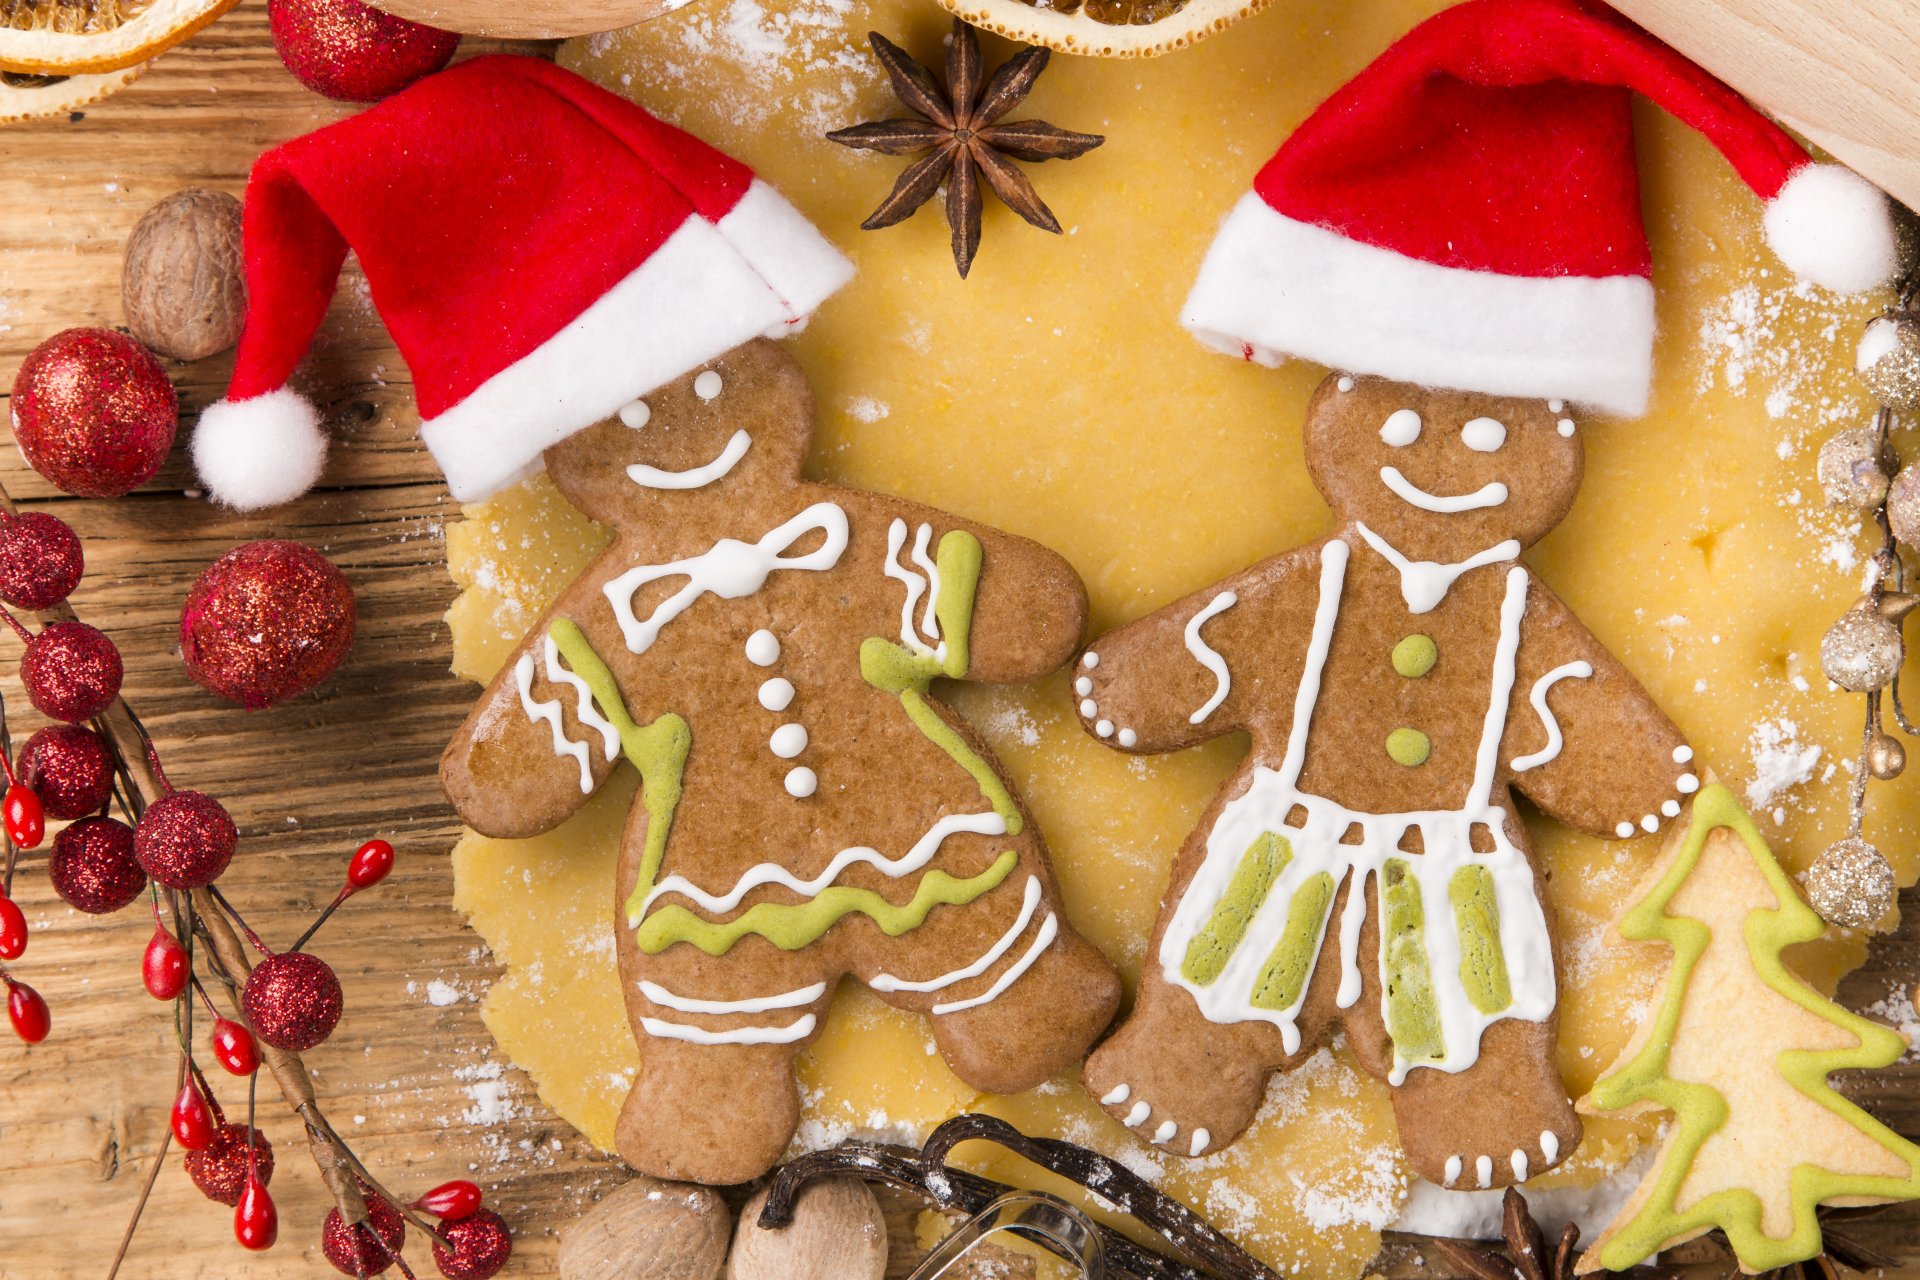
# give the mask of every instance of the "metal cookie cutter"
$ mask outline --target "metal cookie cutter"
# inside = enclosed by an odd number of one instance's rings
[[[1103,1239],[1091,1218],[1061,1198],[1039,1192],[1013,1191],[999,1195],[950,1234],[914,1270],[907,1280],[937,1280],[954,1272],[970,1252],[996,1234],[1007,1233],[1038,1243],[1077,1266],[1081,1280],[1105,1280],[1108,1274]]]

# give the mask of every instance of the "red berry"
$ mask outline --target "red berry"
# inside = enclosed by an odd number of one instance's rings
[[[79,538],[63,520],[42,512],[26,512],[0,522],[0,601],[18,608],[36,611],[48,609],[66,599],[81,579],[85,560]]]
[[[306,87],[338,101],[373,102],[393,94],[410,83],[445,66],[460,41],[460,35],[384,13],[358,0],[271,0],[269,14],[274,45],[287,69]]]
[[[87,914],[105,914],[117,911],[137,899],[147,886],[147,877],[135,858],[133,829],[113,817],[85,817],[56,833],[48,865],[49,878],[58,895],[68,904]]]
[[[220,1124],[206,1148],[187,1153],[183,1161],[184,1168],[196,1186],[208,1199],[230,1207],[238,1205],[250,1169],[247,1128],[237,1124]],[[257,1168],[262,1183],[270,1182],[274,1167],[273,1149],[265,1135],[255,1130],[253,1136],[252,1167]]]
[[[143,956],[142,971],[144,986],[154,998],[160,1000],[172,1000],[179,996],[187,985],[189,965],[187,953],[175,937],[163,927],[157,925]]]
[[[235,1211],[234,1228],[236,1238],[243,1247],[251,1251],[263,1251],[272,1247],[276,1240],[278,1227],[277,1210],[263,1180],[256,1171],[249,1173]]]
[[[270,1046],[294,1052],[307,1051],[329,1038],[343,1011],[343,993],[333,970],[323,961],[305,952],[289,952],[265,958],[251,972],[242,990],[242,1006],[259,1039]]]
[[[79,725],[63,724],[45,727],[34,733],[23,746],[15,763],[20,781],[37,795],[48,817],[64,821],[79,819],[100,810],[111,793],[113,761],[105,742],[89,728]]]
[[[180,619],[180,651],[192,679],[224,698],[252,710],[274,705],[318,685],[342,663],[354,639],[358,614],[352,588],[342,573],[318,551],[295,540],[268,540],[237,546],[202,572],[189,591]]]
[[[244,1026],[232,1020],[222,1017],[216,1018],[211,1036],[212,1051],[216,1059],[225,1070],[236,1076],[248,1076],[258,1068],[260,1059],[257,1044]]]
[[[482,1205],[482,1191],[474,1182],[463,1180],[454,1180],[435,1187],[413,1203],[414,1208],[448,1221],[458,1221],[471,1216]]]
[[[19,958],[24,952],[28,944],[28,925],[22,909],[10,898],[0,895],[0,959],[11,960]]]
[[[237,830],[227,811],[213,798],[197,791],[173,791],[148,807],[135,828],[135,854],[142,868],[157,882],[172,889],[187,890],[208,886],[228,868],[237,845]]]
[[[511,1238],[504,1220],[493,1211],[481,1208],[468,1218],[444,1224],[442,1232],[452,1246],[451,1250],[436,1241],[431,1251],[436,1265],[447,1280],[489,1280],[503,1268],[511,1253]]]
[[[9,840],[21,849],[32,849],[39,845],[45,834],[45,815],[41,801],[31,789],[18,783],[7,786],[4,797],[0,797],[0,822]]]
[[[28,1044],[43,1042],[50,1032],[50,1014],[46,1001],[31,987],[9,977],[5,979],[8,989],[8,1015],[16,1034]]]
[[[182,1148],[188,1151],[199,1151],[205,1148],[214,1140],[216,1120],[196,1084],[190,1080],[177,1097],[171,1109],[170,1124],[176,1140]]]
[[[20,675],[32,705],[50,718],[71,723],[85,722],[101,714],[117,697],[123,677],[122,661],[116,646],[104,633],[84,623],[64,621],[47,624],[28,644],[20,665]]]
[[[352,857],[347,874],[347,883],[355,891],[369,889],[380,882],[391,872],[396,854],[391,844],[385,840],[376,838],[365,842]]]
[[[406,1231],[405,1218],[395,1207],[366,1188],[362,1183],[369,1217],[366,1223],[348,1226],[336,1208],[329,1212],[323,1224],[322,1247],[325,1256],[335,1269],[346,1275],[364,1279],[384,1274],[403,1247]]]
[[[154,476],[173,445],[177,424],[177,398],[162,366],[142,345],[125,335],[104,328],[73,328],[42,341],[21,365],[13,383],[11,406],[15,439],[30,466],[65,492],[88,497],[118,497]]]

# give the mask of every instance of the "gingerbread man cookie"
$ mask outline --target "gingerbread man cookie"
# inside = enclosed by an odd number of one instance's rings
[[[1335,530],[1102,637],[1082,656],[1074,689],[1087,730],[1123,752],[1166,753],[1230,732],[1248,733],[1252,750],[1176,858],[1132,1015],[1087,1063],[1085,1083],[1109,1111],[1148,1142],[1196,1157],[1233,1141],[1254,1117],[1270,1074],[1297,1066],[1341,1026],[1362,1065],[1391,1084],[1403,1143],[1420,1175],[1456,1189],[1505,1186],[1557,1164],[1582,1132],[1553,1064],[1556,999],[1551,913],[1512,791],[1583,831],[1623,838],[1660,829],[1699,785],[1688,746],[1645,691],[1517,557],[1566,515],[1581,479],[1581,438],[1564,406],[1336,375],[1323,382],[1309,406],[1305,448],[1312,479],[1334,510]]]
[[[558,598],[485,692],[441,763],[445,788],[466,822],[489,836],[526,837],[551,829],[579,808],[625,758],[643,779],[626,831],[616,888],[618,957],[641,1066],[616,1131],[620,1155],[651,1176],[716,1183],[749,1181],[785,1151],[799,1116],[792,1060],[819,1031],[838,978],[851,973],[893,1006],[928,1015],[934,1041],[956,1074],[982,1091],[1024,1091],[1076,1062],[1114,1016],[1120,984],[1105,960],[1067,925],[1041,837],[977,735],[931,694],[935,678],[1007,682],[1035,679],[1070,661],[1085,625],[1085,591],[1067,563],[1038,545],[907,501],[803,480],[801,470],[812,429],[812,396],[800,369],[773,343],[754,340],[546,451],[546,467],[569,500],[617,531],[612,545]]]

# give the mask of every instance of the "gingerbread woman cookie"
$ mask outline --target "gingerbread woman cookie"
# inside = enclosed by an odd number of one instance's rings
[[[1085,592],[1069,565],[1037,544],[904,501],[801,479],[812,423],[812,397],[801,371],[775,344],[755,340],[548,450],[545,464],[564,495],[617,533],[612,545],[559,597],[483,695],[442,761],[443,783],[464,820],[488,836],[525,837],[551,829],[579,808],[625,757],[643,777],[618,864],[618,959],[642,1062],[616,1132],[621,1155],[656,1177],[730,1184],[758,1177],[784,1152],[799,1116],[792,1059],[818,1033],[838,978],[851,973],[894,1006],[928,1015],[934,1040],[956,1074],[982,1091],[1024,1091],[1077,1062],[1117,1009],[1119,981],[1101,955],[1067,926],[1041,837],[976,734],[930,694],[936,677],[1002,682],[1033,680],[1070,661],[1085,625]]]
[[[1577,1144],[1581,1129],[1553,1064],[1556,999],[1551,913],[1512,791],[1581,830],[1622,838],[1659,829],[1699,785],[1687,745],[1649,696],[1517,556],[1564,518],[1581,480],[1581,439],[1563,406],[1337,375],[1323,382],[1308,409],[1307,465],[1336,518],[1329,537],[1266,561],[1095,641],[1076,672],[1077,709],[1090,732],[1124,752],[1169,752],[1233,731],[1251,735],[1251,752],[1177,856],[1132,1015],[1086,1065],[1088,1089],[1139,1136],[1184,1156],[1227,1145],[1251,1122],[1271,1073],[1297,1066],[1342,1025],[1359,1062],[1392,1085],[1403,1143],[1421,1175],[1452,1188],[1505,1186],[1554,1165]]]

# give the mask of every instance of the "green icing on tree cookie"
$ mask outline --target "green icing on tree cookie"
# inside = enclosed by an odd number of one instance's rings
[[[1672,967],[1653,1028],[1632,1058],[1596,1083],[1586,1103],[1603,1112],[1650,1104],[1672,1111],[1674,1122],[1651,1185],[1630,1201],[1631,1217],[1612,1226],[1595,1251],[1599,1265],[1620,1271],[1646,1260],[1670,1242],[1712,1228],[1722,1229],[1745,1270],[1760,1273],[1818,1256],[1822,1248],[1817,1209],[1822,1202],[1920,1199],[1920,1149],[1835,1093],[1826,1082],[1831,1071],[1890,1066],[1907,1048],[1903,1036],[1825,999],[1788,970],[1780,957],[1784,948],[1823,937],[1825,925],[1801,898],[1747,814],[1725,787],[1715,784],[1698,793],[1685,842],[1654,888],[1622,917],[1618,930],[1625,939],[1663,941],[1673,949]],[[1792,1227],[1785,1236],[1766,1234],[1762,1198],[1745,1186],[1723,1187],[1682,1206],[1677,1202],[1704,1144],[1724,1129],[1736,1133],[1749,1119],[1739,1104],[1709,1082],[1675,1079],[1667,1071],[1695,969],[1710,949],[1739,947],[1756,975],[1779,996],[1845,1033],[1857,1044],[1829,1050],[1786,1045],[1760,1009],[1732,1030],[1743,1042],[1715,1046],[1729,1062],[1769,1061],[1787,1084],[1889,1153],[1906,1171],[1905,1177],[1847,1172],[1796,1161],[1795,1152],[1772,1149],[1753,1152],[1755,1162],[1794,1162],[1789,1175]],[[1709,836],[1723,827],[1737,834],[1778,906],[1748,912],[1739,937],[1719,936],[1701,919],[1671,913],[1670,904],[1698,867]],[[1807,1133],[1807,1149],[1816,1149],[1818,1134]]]
[[[1493,1015],[1512,1005],[1510,980],[1500,940],[1497,895],[1492,872],[1485,865],[1461,866],[1451,878],[1448,889],[1460,946],[1459,978],[1471,1004],[1482,1014]]]
[[[828,887],[807,902],[797,904],[759,903],[731,921],[714,922],[701,919],[684,906],[674,905],[653,912],[639,928],[636,942],[643,953],[655,954],[678,942],[689,942],[712,957],[723,955],[744,936],[759,935],[782,950],[795,951],[816,941],[845,916],[858,913],[870,917],[887,936],[898,936],[922,925],[936,905],[966,905],[1001,884],[1019,863],[1018,853],[1008,849],[985,870],[964,880],[937,869],[925,873],[908,903],[895,905],[873,890],[837,885]]]
[[[1249,845],[1204,927],[1189,942],[1181,967],[1182,974],[1197,985],[1206,986],[1218,979],[1265,900],[1273,884],[1292,857],[1290,843],[1274,833],[1263,833]]]
[[[637,914],[657,878],[681,793],[684,768],[691,743],[691,731],[684,717],[667,712],[645,726],[637,725],[630,715],[611,672],[576,623],[564,616],[551,622],[549,634],[572,671],[586,683],[603,714],[616,730],[625,756],[642,775],[642,801],[649,817],[641,868],[626,906],[630,921]]]
[[[1438,1061],[1445,1059],[1444,1042],[1433,992],[1424,929],[1424,907],[1420,885],[1404,859],[1394,858],[1386,862],[1380,879],[1381,921],[1387,1029],[1399,1056],[1409,1062]]]
[[[1335,892],[1335,881],[1330,873],[1322,871],[1306,879],[1296,890],[1289,904],[1287,919],[1280,940],[1275,946],[1254,984],[1249,1002],[1256,1007],[1278,1011],[1292,1009],[1299,1000],[1311,973],[1320,945],[1326,916]]]

